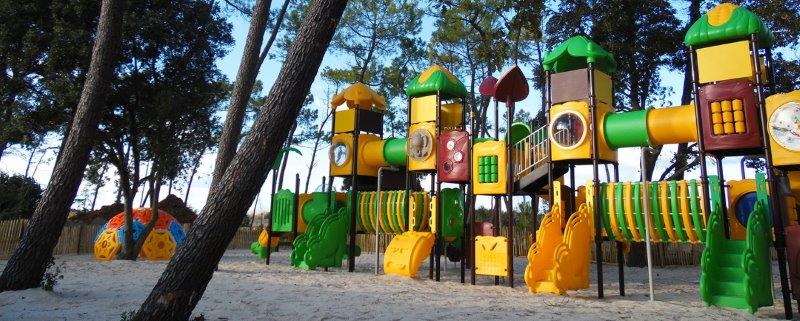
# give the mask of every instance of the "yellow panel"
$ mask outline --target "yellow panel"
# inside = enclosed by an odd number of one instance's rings
[[[335,115],[334,132],[336,133],[353,132],[355,129],[355,119],[356,109],[348,109],[346,110],[337,111]]]
[[[630,232],[634,239],[634,241],[641,242],[642,238],[639,233],[638,226],[635,219],[633,215],[633,204],[632,189],[632,184],[630,181],[623,183],[623,189],[624,193],[623,202],[623,207],[625,214],[627,226]]]
[[[419,171],[436,170],[436,154],[437,148],[436,143],[437,141],[435,123],[433,122],[426,122],[413,125],[409,128],[406,149],[409,158],[408,161],[408,169],[411,171]],[[430,146],[430,151],[426,154],[415,157],[411,149],[414,143],[414,133],[418,130],[425,130],[429,135],[429,137],[417,142],[421,145]],[[423,141],[429,139],[431,141]]]
[[[430,214],[429,221],[430,230],[433,234],[438,232],[438,226],[436,225],[436,221],[437,211],[436,213],[437,205],[437,197],[435,196],[431,196],[431,201],[430,199],[429,207],[431,215]]]
[[[609,213],[608,215],[613,234],[616,240],[626,240],[620,229],[617,217],[616,210],[616,201],[614,193],[616,184],[619,183],[609,182],[606,189],[607,195],[604,195],[608,201],[608,209]]]
[[[332,139],[331,149],[339,143],[342,143],[347,146],[348,154],[345,161],[341,166],[337,166],[333,159],[330,159],[330,176],[347,176],[351,175],[352,157],[353,150],[352,145],[353,135],[348,133],[343,134],[335,134]],[[367,176],[377,176],[377,167],[364,161],[364,146],[371,142],[381,140],[378,136],[370,134],[360,134],[358,142],[359,146],[359,150],[361,157],[357,165],[358,165],[357,171],[358,175]],[[335,156],[330,152],[329,157]]]
[[[800,103],[800,90],[796,90],[789,93],[773,95],[766,98],[766,103],[767,119],[770,124],[768,124],[770,140],[770,147],[772,154],[773,166],[783,166],[800,165],[800,151],[793,151],[782,146],[775,140],[771,124],[772,115],[776,112],[778,108],[788,103],[793,102]],[[800,130],[800,124],[794,124],[798,126]]]
[[[306,231],[307,225],[302,216],[303,211],[302,213],[303,208],[306,204],[306,203],[312,199],[312,194],[308,193],[300,194],[300,195],[298,199],[298,213],[300,213],[300,215],[298,215],[298,227],[297,232],[299,233],[303,233]]]
[[[435,238],[433,233],[425,232],[415,232],[411,231],[395,236],[390,242],[386,249],[384,260],[384,273],[389,274],[400,275],[410,277],[415,277],[421,264],[429,255],[434,243]]]
[[[736,217],[735,209],[735,205],[742,196],[750,192],[756,192],[756,187],[755,180],[751,179],[744,179],[746,180],[730,181],[725,182],[729,185],[729,198],[727,210],[728,211],[727,216],[729,222],[730,234],[731,238],[737,240],[744,240],[746,236],[746,227],[741,224]]]
[[[506,237],[498,236],[477,236],[475,239],[475,273],[481,275],[508,276],[508,242]]]
[[[724,80],[744,78],[749,78],[754,75],[750,53],[749,42],[745,40],[726,44],[697,49],[697,61],[700,83],[707,83]]]
[[[459,102],[454,102],[456,103],[444,104],[441,107],[440,118],[440,125],[445,128],[453,128],[460,127],[463,122],[463,105]]]
[[[665,181],[662,181],[658,183],[659,185],[659,200],[662,218],[666,231],[669,237],[671,242],[679,242],[675,229],[672,223],[670,212],[669,202],[670,202],[668,193],[669,187],[669,182]]]
[[[472,181],[475,195],[503,195],[507,193],[507,164],[506,145],[504,141],[488,141],[473,145],[472,164]],[[481,183],[480,166],[480,160],[482,156],[486,157],[497,156],[497,174],[496,181],[492,182],[485,182]]]
[[[689,202],[688,185],[687,181],[683,180],[678,182],[679,198],[679,205],[682,218],[683,226],[685,232],[688,238],[691,243],[698,243],[698,238],[693,227]]]
[[[552,142],[552,137],[553,133],[551,129],[550,135],[552,158],[553,161],[573,160],[587,160],[591,159],[591,140],[592,130],[586,130],[586,134],[576,147],[565,149]],[[572,101],[561,104],[555,105],[551,108],[550,115],[551,123],[549,127],[553,128],[552,123],[556,118],[557,115],[567,111],[574,111],[584,120],[587,128],[590,128],[589,107],[587,101]],[[606,161],[616,162],[617,158],[617,152],[609,148],[605,139],[604,126],[599,126],[598,136],[599,158]],[[607,114],[613,112],[612,108],[607,104],[600,102],[597,106],[597,111],[598,115],[597,119],[601,125]]]
[[[596,99],[600,102],[606,104],[611,105],[613,100],[613,91],[612,80],[610,76],[599,70],[595,69],[595,82],[594,91]]]
[[[436,95],[428,95],[430,96],[425,96],[411,99],[411,108],[410,112],[411,118],[411,124],[414,124],[424,122],[436,122],[436,103],[437,105]]]

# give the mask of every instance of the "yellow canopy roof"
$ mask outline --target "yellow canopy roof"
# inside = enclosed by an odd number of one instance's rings
[[[368,86],[360,82],[356,82],[332,98],[330,107],[335,108],[347,102],[347,107],[351,109],[358,107],[361,109],[372,109],[373,107],[381,111],[385,111],[387,106],[384,97],[375,92]]]

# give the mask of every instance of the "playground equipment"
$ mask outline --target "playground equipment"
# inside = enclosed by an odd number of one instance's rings
[[[383,137],[383,114],[387,109],[387,101],[364,84],[356,83],[334,97],[329,176],[325,191],[309,195],[280,191],[273,199],[273,222],[257,247],[269,249],[277,233],[293,233],[292,264],[303,268],[338,267],[347,259],[349,271],[354,271],[357,233],[395,234],[387,247],[383,265],[385,273],[414,277],[427,256],[429,260],[429,277],[440,281],[440,258],[446,248],[457,250],[447,254],[461,263],[461,283],[469,266],[473,285],[480,274],[514,286],[514,226],[513,197],[521,195],[546,198],[552,206],[534,235],[524,276],[529,291],[561,294],[588,287],[593,242],[595,257],[603,257],[602,241],[616,243],[620,294],[624,295],[624,247],[632,242],[704,243],[699,293],[706,304],[755,310],[772,303],[769,246],[775,246],[786,315],[791,318],[790,292],[788,281],[785,234],[800,235],[796,212],[800,183],[800,91],[766,97],[772,83],[771,48],[774,38],[759,17],[746,9],[725,2],[695,21],[683,39],[690,55],[693,100],[686,105],[614,112],[613,79],[617,66],[613,55],[585,36],[571,37],[544,57],[546,124],[514,123],[515,103],[526,99],[530,89],[520,67],[514,66],[497,79],[488,76],[479,87],[480,94],[494,98],[494,136],[476,137],[474,110],[466,104],[467,91],[457,77],[435,64],[410,81],[407,87],[407,137]],[[674,181],[626,182],[619,181],[618,149],[696,142],[699,152],[700,178]],[[725,180],[722,162],[725,157],[752,157],[765,159],[765,172],[754,179]],[[491,197],[493,220],[478,233],[473,227],[477,197]],[[386,168],[405,170],[405,189],[396,182],[384,192],[376,178]],[[800,287],[800,242],[791,241],[789,247],[792,283]],[[579,189],[575,184],[575,166],[592,165],[592,179]],[[336,177],[349,178],[348,193],[332,193],[333,182]],[[604,297],[603,260],[597,260],[598,297]],[[600,182],[599,165],[611,165],[614,175]],[[415,187],[422,175],[430,176],[430,188]],[[708,175],[708,156],[715,158],[716,176]],[[506,104],[506,124],[500,124],[499,103]],[[508,224],[501,227],[501,206],[508,212]],[[459,184],[457,188],[442,188],[443,183]]]
[[[163,260],[171,258],[175,251],[176,247],[182,244],[185,238],[185,232],[179,222],[167,212],[159,210],[156,223],[142,246],[140,256],[152,260]],[[93,250],[96,260],[113,260],[124,246],[125,235],[128,231],[125,225],[125,212],[114,216],[102,226],[95,237]],[[133,241],[138,241],[151,218],[151,210],[147,208],[133,209]]]

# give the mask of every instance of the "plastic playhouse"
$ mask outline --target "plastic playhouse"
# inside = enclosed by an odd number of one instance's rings
[[[182,244],[185,238],[185,232],[180,223],[169,213],[159,210],[155,225],[142,246],[140,256],[152,260],[165,260],[171,258],[177,247]],[[95,237],[93,250],[96,260],[113,260],[124,246],[125,235],[128,231],[125,225],[125,212],[116,215],[102,226]],[[134,241],[138,241],[151,218],[151,210],[147,208],[139,208],[132,211],[133,218],[132,227]]]
[[[515,104],[529,96],[526,75],[515,65],[498,79],[489,76],[480,86],[481,95],[493,97],[495,117],[493,137],[475,137],[474,109],[467,104],[468,91],[454,75],[439,65],[431,66],[407,84],[407,137],[384,137],[383,116],[388,107],[384,98],[362,83],[354,84],[332,98],[333,119],[329,174],[325,191],[304,195],[284,189],[273,196],[271,223],[252,250],[267,259],[277,244],[271,238],[290,233],[293,241],[292,265],[308,269],[346,266],[352,273],[359,250],[355,243],[357,234],[392,234],[383,263],[384,273],[415,277],[424,261],[429,260],[429,277],[440,280],[442,254],[460,263],[460,282],[487,276],[514,287],[514,196],[529,196],[546,198],[551,208],[540,222],[532,222],[539,230],[533,234],[523,278],[529,291],[563,295],[572,290],[589,288],[591,256],[602,257],[602,242],[616,242],[620,272],[624,267],[623,247],[633,242],[703,243],[699,297],[707,304],[751,310],[773,304],[771,247],[777,252],[781,292],[787,317],[791,316],[790,292],[800,299],[800,291],[789,290],[800,285],[800,229],[796,212],[800,183],[800,92],[774,93],[771,45],[775,39],[758,16],[742,7],[723,2],[696,21],[684,36],[692,68],[693,104],[615,112],[613,75],[618,67],[613,55],[583,35],[567,39],[544,57],[546,125],[514,123]],[[695,142],[699,150],[700,178],[678,181],[620,182],[618,158],[619,150]],[[745,156],[765,159],[766,171],[751,179],[725,180],[722,158]],[[492,198],[493,222],[474,222],[477,197]],[[402,173],[404,188],[383,189],[382,173]],[[592,178],[580,187],[574,181],[575,166],[592,166]],[[598,298],[604,297],[602,260],[596,260]],[[335,178],[348,178],[348,192],[333,192]],[[599,175],[600,165],[613,167],[613,178]],[[505,106],[506,124],[499,123],[500,103]],[[414,186],[424,176],[429,177],[430,187]],[[508,217],[501,235],[501,207]],[[620,291],[624,296],[624,275],[620,273]],[[708,165],[717,169],[713,176],[708,173]]]

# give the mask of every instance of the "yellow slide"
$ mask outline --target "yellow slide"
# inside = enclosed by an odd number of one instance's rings
[[[563,219],[559,204],[555,204],[552,211],[545,216],[537,233],[537,242],[532,245],[528,254],[528,264],[525,271],[524,278],[530,292],[547,292],[562,295],[568,290],[588,288],[589,284],[589,269],[591,252],[590,247],[592,236],[592,223],[587,204],[582,204],[577,212],[571,215],[562,234],[561,225]]]
[[[393,237],[386,249],[384,260],[384,272],[387,274],[392,274],[410,277],[415,277],[420,266],[425,259],[429,256],[435,241],[435,237],[433,233],[429,232],[421,232],[409,231]]]

